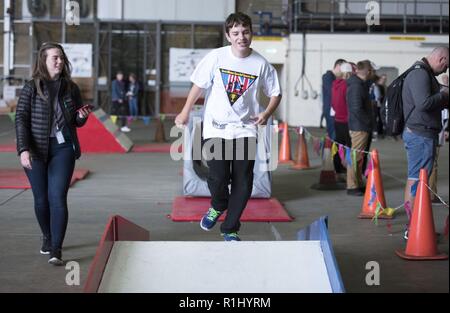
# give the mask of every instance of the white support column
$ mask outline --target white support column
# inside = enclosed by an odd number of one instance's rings
[[[3,55],[4,53],[3,64],[3,76],[9,76],[13,68],[14,44],[14,35],[11,30],[11,16],[7,12],[11,5],[11,0],[4,0],[4,14],[3,12],[4,20],[4,33],[3,38],[4,44],[4,48]]]

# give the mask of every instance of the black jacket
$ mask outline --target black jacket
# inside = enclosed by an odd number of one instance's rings
[[[47,100],[42,98],[38,93],[34,81],[32,80],[27,82],[21,92],[17,105],[15,123],[16,127],[17,151],[19,155],[24,151],[29,151],[33,158],[48,161],[49,139],[53,114],[53,108],[46,84],[42,83],[41,87],[44,95],[49,99]],[[68,88],[68,83],[62,79],[58,96],[58,102],[61,107],[66,125],[68,127],[73,144],[73,147],[77,160],[81,154],[76,128],[82,126],[86,123],[87,119],[81,119],[76,112],[83,105],[79,88],[75,83],[71,83],[71,89]]]
[[[352,75],[347,81],[347,88],[346,99],[348,107],[349,117],[348,123],[349,125],[349,130],[354,131],[362,131],[370,133],[372,132],[373,125],[372,124],[372,108],[370,104],[369,92],[369,88],[366,82],[361,79],[356,75]]]
[[[328,114],[329,111],[330,113],[331,106],[331,102],[332,102],[331,98],[332,84],[336,77],[332,71],[328,70],[322,77],[322,93],[323,107],[323,111]]]
[[[433,73],[431,68],[425,60],[414,63],[425,67],[426,69],[419,68],[411,71],[406,77],[403,84],[402,94],[404,115],[406,120],[406,127],[410,128],[416,134],[426,137],[436,139],[442,127],[441,116],[441,111],[448,107],[448,97],[444,94],[440,92],[440,86]]]

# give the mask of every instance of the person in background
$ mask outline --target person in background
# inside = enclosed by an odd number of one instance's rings
[[[139,84],[137,80],[137,76],[133,73],[132,72],[129,76],[129,80],[128,91],[126,95],[128,98],[129,110],[130,116],[136,119],[138,115],[138,106],[139,88]]]
[[[352,146],[352,149],[360,151],[368,151],[370,147],[372,128],[372,110],[369,95],[369,89],[367,81],[372,78],[374,71],[369,60],[365,60],[357,63],[357,68],[356,75],[352,75],[347,81],[347,90],[346,97],[349,113],[349,121],[348,123]],[[367,154],[361,155],[361,153],[356,153],[356,160],[351,160],[357,163],[357,166],[347,166],[347,194],[354,196],[362,196],[364,193],[364,187],[362,179],[362,174],[364,170],[364,158],[367,158]]]
[[[334,64],[333,70],[328,70],[322,77],[322,105],[323,103],[322,110],[322,115],[321,119],[320,124],[322,124],[322,117],[324,117],[326,121],[326,126],[327,134],[330,139],[334,140],[335,138],[334,124],[331,115],[331,94],[332,84],[336,77],[339,73],[340,69],[340,65],[346,61],[342,59],[337,59]]]
[[[111,97],[112,99],[112,103],[110,115],[114,115],[119,116],[118,121],[119,119],[119,126],[122,132],[128,132],[132,130],[127,126],[127,120],[126,116],[128,115],[128,109],[126,101],[126,84],[124,80],[124,75],[122,71],[118,71],[116,74],[116,78],[112,82],[112,93]]]
[[[435,77],[445,72],[448,68],[448,60],[449,52],[448,47],[437,47],[427,56],[418,61],[413,64],[415,68],[408,73],[404,80],[402,91],[403,111],[403,115],[406,117],[405,126],[402,136],[407,157],[408,178],[405,187],[405,192],[404,205],[409,218],[412,216],[413,206],[421,169],[426,169],[428,174],[431,175],[435,157],[438,140],[438,136],[442,129],[442,110],[448,109],[449,92],[447,87],[440,85]],[[409,225],[406,225],[406,229],[404,233],[404,239],[408,239],[408,231]]]
[[[21,92],[18,102],[15,123],[16,127],[17,149],[21,164],[24,169],[32,188],[34,200],[34,209],[43,237],[42,246],[40,250],[41,254],[49,255],[49,263],[55,265],[63,265],[62,254],[62,248],[68,222],[68,215],[67,196],[75,165],[75,160],[79,158],[81,153],[77,135],[76,127],[81,127],[86,123],[90,110],[89,106],[83,106],[79,87],[71,80],[71,65],[61,45],[54,43],[44,43],[39,50],[31,80],[27,82]]]
[[[347,85],[347,79],[350,78],[353,73],[352,66],[348,63],[342,63],[340,66],[340,73],[333,82],[332,85],[331,105],[334,112],[334,125],[336,137],[334,141],[351,148],[351,139],[349,134],[348,121],[348,108],[346,99]],[[341,160],[339,154],[336,154],[334,158],[334,164],[336,172],[338,175],[346,172],[346,168],[341,163],[345,160]]]
[[[373,139],[374,141],[381,137],[382,138],[384,134],[382,117],[381,116],[381,106],[385,98],[386,88],[386,83],[387,75],[383,74],[379,76],[375,75],[374,78],[374,83],[371,85],[370,90],[371,97],[373,108],[373,126],[374,124]]]

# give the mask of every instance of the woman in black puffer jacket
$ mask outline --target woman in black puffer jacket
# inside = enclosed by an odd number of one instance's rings
[[[84,125],[90,112],[89,108],[83,106],[79,88],[71,79],[71,66],[61,45],[54,43],[44,43],[41,47],[33,71],[32,80],[26,83],[20,95],[16,113],[16,127],[17,151],[33,190],[35,213],[43,235],[41,254],[50,254],[49,263],[56,265],[63,265],[61,250],[66,230],[68,220],[67,195],[75,164],[75,160],[80,157],[80,149],[76,131],[76,127],[80,127]]]

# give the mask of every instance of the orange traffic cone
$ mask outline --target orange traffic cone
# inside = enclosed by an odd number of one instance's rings
[[[305,138],[304,133],[304,131],[301,131],[301,133],[299,133],[297,146],[296,157],[295,156],[296,161],[292,167],[294,169],[308,169],[311,167],[310,166],[307,147]]]
[[[284,121],[279,128],[282,132],[282,139],[280,148],[279,153],[278,163],[281,164],[288,164],[292,163],[291,153],[290,144],[289,133],[288,124]]]
[[[404,259],[413,260],[441,260],[449,258],[446,254],[439,253],[437,249],[436,238],[434,223],[431,204],[431,200],[428,188],[428,179],[426,169],[421,169],[420,174],[419,184],[414,204],[411,222],[408,233],[408,241],[405,251],[396,250],[396,254]]]
[[[160,143],[166,142],[164,127],[164,126],[163,122],[161,118],[158,118],[156,122],[156,130],[155,137],[154,141]]]
[[[358,217],[361,218],[372,218],[375,216],[378,203],[380,204],[382,208],[386,208],[386,202],[384,192],[383,184],[381,175],[380,166],[378,155],[378,151],[375,149],[371,152],[372,158],[372,168],[369,173],[362,207],[362,210]],[[381,213],[376,217],[383,219],[390,219],[394,216]]]
[[[334,167],[333,160],[331,156],[331,152],[332,144],[331,140],[326,136],[323,153],[322,170],[321,170],[319,183],[315,184],[311,186],[312,189],[321,190],[341,190],[346,189],[346,184],[337,181],[336,174]]]

